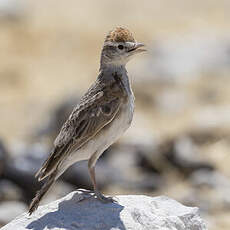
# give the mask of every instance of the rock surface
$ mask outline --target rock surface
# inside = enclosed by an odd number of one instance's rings
[[[164,196],[152,197],[140,195],[116,196],[115,198],[117,202],[104,204],[100,202],[87,192],[77,191],[69,194],[65,197],[61,199],[40,207],[38,209],[35,213],[30,216],[26,213],[19,216],[14,220],[0,229],[2,230],[10,230],[14,229],[21,230],[29,229],[38,230],[46,229],[53,230],[67,230],[82,229],[86,230],[105,229],[119,230],[124,229],[134,230],[141,229],[152,229],[175,230],[205,230],[206,227],[198,212],[198,208],[184,206],[176,201]]]

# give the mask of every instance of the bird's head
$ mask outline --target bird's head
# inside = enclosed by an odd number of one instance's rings
[[[105,40],[102,51],[101,58],[101,67],[109,65],[119,66],[124,65],[136,54],[146,51],[145,49],[141,49],[144,45],[144,44],[136,42],[132,34],[128,29],[121,27],[116,27],[115,29],[109,32],[105,39]]]

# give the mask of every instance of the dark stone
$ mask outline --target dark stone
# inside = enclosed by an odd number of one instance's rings
[[[137,165],[142,168],[143,171],[148,173],[161,174],[162,172],[162,171],[157,165],[158,162],[154,161],[152,161],[149,159],[152,154],[153,156],[153,150],[148,151],[147,153],[142,151],[142,149],[138,147],[137,152]]]
[[[122,145],[117,145],[111,148],[110,152],[107,157],[107,162],[106,160],[105,164],[101,166],[104,167],[104,165],[109,165],[105,169],[107,170],[106,174],[107,184],[110,185],[115,183],[127,189],[134,189],[140,191],[151,191],[161,187],[161,183],[162,179],[157,170],[154,166],[148,163],[145,156],[151,150],[143,146],[136,145],[130,144],[124,144]]]
[[[3,143],[3,142],[0,138],[0,176],[1,178],[3,174],[6,166],[7,160],[8,162],[9,154],[4,144]]]
[[[81,161],[76,163],[66,170],[66,171],[61,177],[63,180],[79,188],[89,189],[93,189],[92,188],[88,171],[87,165],[87,161]]]
[[[162,144],[159,148],[161,152],[166,158],[170,164],[171,164],[175,167],[180,171],[186,175],[190,175],[194,171],[202,169],[213,171],[215,168],[211,163],[207,162],[202,159],[201,158],[198,152],[195,152],[196,147],[190,138],[184,137],[179,137],[181,138],[172,139],[167,141]]]
[[[1,202],[4,201],[20,200],[23,201],[24,199],[23,194],[23,190],[18,186],[11,181],[2,179],[4,180],[0,180],[0,200]]]
[[[34,145],[32,146],[27,148],[24,155],[20,155],[12,158],[7,162],[6,168],[5,168],[3,177],[13,182],[23,189],[25,195],[26,195],[25,199],[29,202],[33,197],[36,191],[40,188],[41,184],[42,183],[39,183],[35,177],[35,174],[37,171],[41,166],[47,156],[47,152],[46,148],[40,148],[39,145]]]
[[[56,137],[60,131],[61,128],[64,123],[68,118],[76,105],[78,104],[80,100],[79,97],[74,96],[67,99],[63,102],[58,105],[57,106],[52,113],[51,112],[50,118],[47,122],[44,127],[40,128],[39,126],[39,130],[35,136],[35,138],[47,136],[45,137],[48,137],[53,141]]]
[[[87,161],[81,161],[79,162],[78,162],[73,165],[68,169],[66,171],[61,178],[62,179],[67,182],[72,184],[79,188],[89,189],[91,190],[93,189],[88,170]],[[103,159],[99,159],[96,165],[96,178],[97,184],[100,189],[102,189],[107,185],[113,181],[114,174],[115,168],[114,170],[110,168],[107,162]]]

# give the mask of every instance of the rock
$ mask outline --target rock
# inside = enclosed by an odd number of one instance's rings
[[[37,189],[39,189],[41,185],[40,184],[34,176],[37,171],[41,166],[45,159],[47,155],[48,150],[45,145],[44,147],[43,145],[38,143],[39,144],[34,144],[30,146],[26,146],[24,150],[24,154],[23,155],[19,154],[15,154],[16,156],[9,160],[7,164],[6,168],[4,171],[4,178],[8,180],[10,180],[19,186],[24,190],[26,197],[28,201],[32,199]]]
[[[43,127],[38,127],[38,131],[34,134],[34,137],[35,139],[39,137],[49,137],[53,141],[56,137],[65,121],[67,120],[75,106],[79,103],[80,99],[79,98],[81,97],[74,96],[70,96],[61,103],[57,105],[55,109],[51,112],[50,119],[45,122]]]
[[[143,147],[141,153],[140,149],[135,145],[131,144],[115,144],[106,151],[98,161],[96,165],[96,174],[97,184],[100,190],[105,190],[109,187],[115,185],[120,187],[129,191],[134,189],[140,191],[152,191],[162,186],[162,178],[154,171],[153,167],[149,167],[148,169],[144,169],[145,165],[141,161],[142,152],[145,151]],[[78,162],[72,166],[64,173],[62,178],[67,182],[79,187],[87,189],[92,189],[92,183],[88,172],[87,161]]]
[[[197,147],[189,137],[184,136],[164,142],[163,144],[160,148],[163,155],[167,158],[169,162],[186,175],[190,175],[193,172],[197,170],[203,169],[212,171],[213,169],[214,171],[214,166],[205,159],[202,158],[200,152],[199,152]]]
[[[62,230],[77,229],[92,230],[107,229],[119,230],[130,229],[128,230],[144,229],[185,230],[203,230],[207,229],[198,212],[198,208],[184,206],[176,201],[164,196],[154,197],[140,195],[118,196],[114,198],[118,201],[115,203],[102,203],[87,194],[86,191],[83,193],[79,191],[77,192],[73,192],[61,199],[44,206],[39,207],[37,211],[32,216],[28,216],[28,213],[24,213],[2,228],[0,230],[20,230],[31,229],[36,230],[47,229],[51,230],[58,229]]]
[[[105,174],[107,179],[107,184],[113,184],[115,183],[126,189],[130,190],[147,191],[152,191],[162,186],[162,179],[158,173],[153,167],[149,167],[144,164],[142,160],[145,155],[151,151],[147,148],[139,145],[129,144],[124,144],[111,148],[110,152],[107,157],[107,161],[106,164],[108,165],[107,169],[108,173]]]
[[[189,179],[192,185],[193,189],[183,200],[186,204],[190,204],[195,205],[199,204],[200,210],[208,212],[217,212],[220,210],[225,210],[230,211],[230,196],[229,198],[230,185],[229,178],[225,175],[220,172],[216,171],[203,170],[199,170],[193,173],[192,173]]]
[[[87,161],[81,161],[76,163],[66,170],[64,174],[61,177],[64,181],[69,183],[79,188],[80,187],[82,187],[86,189],[92,189],[92,184],[90,180],[90,177],[88,172]],[[101,187],[100,178],[99,180],[97,176],[97,182],[100,189]],[[97,174],[97,169],[98,163],[96,166],[96,176]]]
[[[0,203],[0,224],[3,225],[7,224],[10,221],[20,214],[26,211],[27,210],[27,206],[23,203],[18,201],[5,201]],[[16,227],[15,229],[17,229]]]
[[[192,172],[190,179],[193,185],[193,186],[198,187],[207,186],[205,187],[214,188],[221,188],[230,191],[230,185],[229,178],[217,171],[213,171],[211,172],[208,170],[199,170],[193,173]]]
[[[8,180],[3,180],[5,179],[1,180],[0,181],[0,201],[6,201],[19,200],[23,200],[23,193],[22,189],[17,186],[17,185],[12,182]]]
[[[7,150],[2,140],[0,138],[0,175],[1,177],[5,169],[6,163],[8,159],[9,155]]]

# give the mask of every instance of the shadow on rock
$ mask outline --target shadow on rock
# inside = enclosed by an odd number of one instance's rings
[[[93,197],[85,198],[85,194],[83,200],[79,199],[79,194],[74,194],[72,198],[68,200],[61,201],[58,205],[58,209],[56,211],[52,212],[55,208],[46,206],[48,213],[33,221],[25,228],[28,229],[38,230],[58,228],[69,230],[78,229],[88,229],[86,230],[95,229],[101,229],[108,230],[113,228],[120,229],[125,229],[123,222],[120,217],[120,212],[125,208],[117,203],[111,203],[103,204]]]

